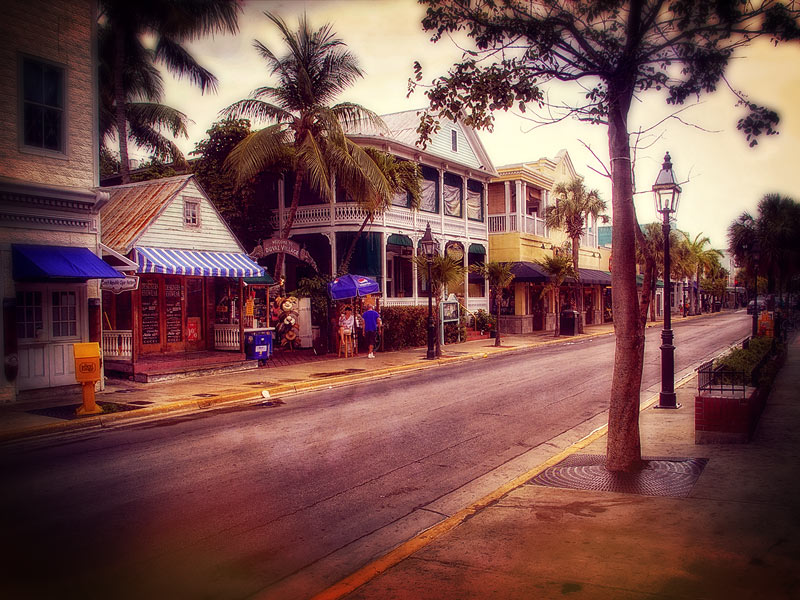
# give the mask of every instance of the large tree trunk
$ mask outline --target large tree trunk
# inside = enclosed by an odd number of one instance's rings
[[[124,89],[124,71],[125,55],[124,38],[121,34],[115,38],[114,63],[114,88],[115,118],[120,154],[120,174],[123,185],[131,182],[128,150],[128,139],[126,109],[127,100]]]
[[[639,315],[637,299],[635,247],[635,228],[639,226],[636,221],[633,202],[633,189],[627,116],[632,96],[633,83],[631,79],[609,82],[610,108],[608,118],[608,131],[612,181],[612,206],[613,218],[612,245],[614,249],[614,267],[612,271],[612,299],[616,344],[609,413],[609,425],[606,466],[611,471],[631,472],[641,469],[641,450],[639,430],[639,407],[644,348],[644,327]],[[633,27],[636,32],[636,15],[632,15]]]
[[[654,262],[650,260],[646,260],[645,267],[645,271],[643,275],[643,281],[640,299],[640,316],[643,326],[645,326],[648,318],[648,311],[653,307],[652,299],[654,286],[653,285],[653,274],[655,270],[655,266]]]

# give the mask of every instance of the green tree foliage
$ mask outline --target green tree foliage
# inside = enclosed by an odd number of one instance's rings
[[[278,28],[288,53],[280,57],[259,41],[254,44],[259,54],[267,64],[270,75],[277,77],[277,83],[263,86],[253,91],[251,97],[238,101],[221,112],[228,117],[245,117],[271,124],[248,135],[229,155],[226,165],[236,173],[239,184],[243,184],[262,172],[288,160],[294,173],[292,202],[279,237],[289,239],[304,183],[326,202],[334,197],[333,181],[355,198],[366,198],[374,187],[380,197],[390,196],[386,182],[377,166],[361,147],[349,140],[346,135],[347,128],[365,122],[385,127],[377,115],[357,104],[344,102],[329,106],[343,91],[363,75],[356,58],[336,36],[329,24],[313,31],[305,16],[301,17],[298,30],[293,33],[280,17],[264,13]],[[277,256],[275,272],[280,274],[285,256],[280,252]]]
[[[236,0],[150,0],[139,2],[124,0],[100,0],[99,26],[98,31],[100,67],[100,134],[103,142],[115,133],[119,145],[122,181],[129,182],[128,143],[130,139],[163,159],[169,157],[180,162],[183,157],[176,145],[160,132],[164,128],[174,136],[186,134],[186,115],[160,103],[163,96],[163,82],[155,65],[161,64],[178,77],[187,77],[204,91],[216,89],[216,78],[191,56],[183,44],[204,35],[227,31],[235,33],[240,5]]]
[[[131,181],[144,181],[169,177],[173,176],[177,174],[173,164],[168,164],[164,163],[159,156],[155,155],[142,163],[135,173],[131,174]]]
[[[462,263],[448,256],[437,255],[433,257],[430,267],[430,281],[428,281],[428,263],[425,256],[419,255],[414,258],[418,271],[422,279],[429,284],[435,303],[435,315],[439,315],[439,307],[442,297],[446,292],[448,287],[463,281],[467,269]],[[441,356],[439,329],[440,320],[436,317],[436,337],[435,348],[437,356]]]
[[[660,0],[561,1],[483,0],[456,2],[449,0],[421,0],[427,7],[422,27],[432,32],[434,42],[453,33],[466,34],[474,44],[464,52],[464,59],[432,83],[426,93],[431,106],[423,116],[419,130],[422,139],[427,140],[441,118],[458,119],[476,128],[491,128],[493,111],[514,108],[523,111],[545,105],[543,90],[551,81],[574,83],[583,101],[567,107],[554,118],[569,116],[607,126],[612,186],[614,268],[612,272],[614,322],[617,342],[609,412],[609,436],[606,466],[613,471],[634,471],[640,469],[639,401],[644,352],[644,329],[639,313],[635,274],[635,238],[637,234],[628,116],[634,97],[650,102],[657,92],[670,104],[679,105],[702,94],[715,91],[735,50],[762,36],[778,42],[800,38],[796,5],[778,0],[748,3],[731,0],[664,3]],[[750,103],[740,91],[735,97],[746,113],[737,124],[753,145],[759,135],[775,133],[778,117],[773,110]],[[411,92],[422,79],[422,68],[416,64],[416,82],[410,82]]]
[[[545,217],[548,227],[559,228],[565,231],[571,240],[571,246],[573,269],[576,274],[581,288],[577,297],[577,309],[581,316],[579,320],[579,331],[583,333],[583,291],[579,276],[579,262],[580,240],[585,233],[590,217],[596,220],[602,217],[603,223],[608,222],[608,216],[603,214],[607,207],[606,202],[601,199],[598,190],[587,190],[581,179],[576,177],[568,182],[558,183],[553,190],[555,204],[548,207]]]
[[[554,337],[560,336],[560,315],[561,311],[560,300],[560,290],[562,285],[567,277],[576,278],[577,272],[574,270],[572,258],[569,254],[563,253],[559,253],[552,256],[548,255],[536,262],[550,275],[550,280],[543,288],[541,294],[543,296],[549,292],[553,292],[555,299],[555,326]]]
[[[500,315],[500,300],[503,290],[508,289],[514,279],[514,275],[511,271],[512,263],[491,261],[487,263],[478,263],[471,266],[470,271],[478,274],[487,279],[490,287],[495,293],[497,311],[496,316],[496,322],[499,323]],[[499,326],[496,331],[495,346],[501,346]]]
[[[702,277],[723,255],[720,250],[705,247],[710,244],[710,239],[701,233],[692,238],[687,233],[682,232],[684,237],[687,256],[685,262],[688,269],[690,281],[699,285]],[[690,295],[690,315],[700,314],[699,299],[692,287]]]
[[[197,143],[192,154],[199,157],[192,164],[192,170],[201,186],[237,237],[248,250],[254,247],[261,239],[269,236],[268,211],[263,202],[257,200],[258,177],[241,186],[237,185],[235,175],[224,167],[225,161],[234,147],[250,134],[250,122],[246,119],[226,119],[215,123],[206,132],[207,137]]]
[[[768,293],[782,293],[795,290],[792,286],[800,273],[800,205],[792,199],[775,194],[767,194],[759,203],[756,217],[745,211],[728,227],[729,250],[739,266],[744,268],[746,275],[745,280],[748,285],[755,280],[754,273],[766,277]]]

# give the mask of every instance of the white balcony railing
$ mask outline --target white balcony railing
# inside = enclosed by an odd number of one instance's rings
[[[104,358],[113,359],[132,359],[132,330],[104,330],[102,333],[102,348]]]
[[[427,296],[418,298],[408,297],[387,297],[381,299],[381,304],[385,306],[404,306],[427,305]]]
[[[214,324],[214,348],[217,350],[233,350],[238,351],[240,348],[240,334],[239,325]]]
[[[497,233],[518,232],[527,233],[543,237],[548,237],[549,232],[544,219],[535,215],[524,215],[510,214],[508,215],[490,215],[488,223],[489,233]]]
[[[429,222],[434,233],[452,236],[465,236],[468,231],[471,239],[488,239],[486,224],[474,221],[466,221],[462,218],[444,217],[444,227],[441,215],[413,210],[401,207],[392,207],[374,219],[373,224],[389,228],[412,231],[424,231]],[[310,227],[349,225],[360,225],[366,217],[366,211],[357,204],[350,202],[302,206],[297,209],[293,226],[299,228]],[[288,213],[288,208],[283,215],[283,220],[279,224],[277,211],[273,211],[270,221],[273,228],[283,227]]]

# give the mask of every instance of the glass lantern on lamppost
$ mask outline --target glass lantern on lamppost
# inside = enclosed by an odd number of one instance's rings
[[[676,180],[669,153],[666,153],[662,167],[652,188],[657,212],[661,213],[663,218],[662,230],[664,241],[664,287],[666,296],[665,301],[664,322],[662,334],[661,357],[662,375],[662,387],[659,397],[658,408],[666,408],[675,409],[681,407],[677,403],[674,388],[674,357],[673,332],[671,326],[672,289],[670,279],[671,262],[670,257],[670,215],[676,213],[681,193],[681,189]]]
[[[435,359],[434,341],[435,339],[435,331],[432,307],[432,283],[431,270],[433,259],[437,252],[436,243],[432,235],[430,223],[428,223],[424,234],[419,243],[420,249],[426,260],[427,266],[428,298],[427,350],[426,359]]]

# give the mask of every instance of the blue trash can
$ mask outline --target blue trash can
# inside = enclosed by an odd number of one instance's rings
[[[245,334],[245,355],[248,360],[266,360],[270,357],[272,349],[272,339],[271,332],[267,331],[250,331]]]

